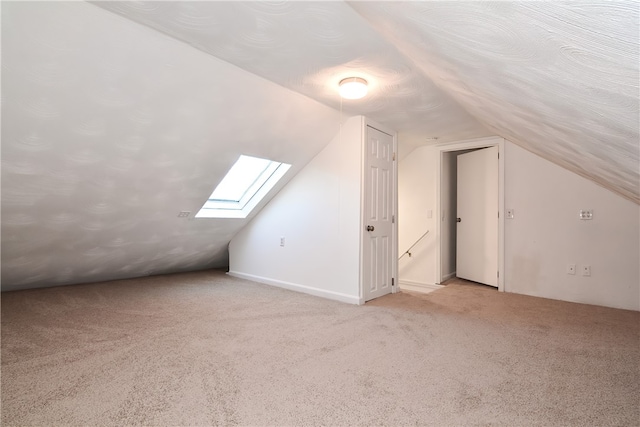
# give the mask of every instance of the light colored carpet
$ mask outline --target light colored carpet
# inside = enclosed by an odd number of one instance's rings
[[[455,283],[426,295],[403,293],[387,296],[360,307],[344,304],[229,277],[217,270],[96,284],[2,293],[2,426],[49,425],[345,425],[422,425],[595,426],[640,424],[640,313],[501,293],[486,287]]]

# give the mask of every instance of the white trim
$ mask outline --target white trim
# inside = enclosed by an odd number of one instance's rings
[[[501,293],[505,291],[504,275],[504,261],[505,257],[504,244],[504,201],[505,193],[504,189],[505,183],[505,140],[501,137],[488,137],[452,142],[448,142],[435,145],[439,155],[437,164],[436,185],[436,211],[441,219],[442,211],[442,187],[442,165],[445,152],[457,151],[469,149],[497,146],[499,151],[499,192],[498,196],[499,200],[499,210],[500,214],[498,224],[498,270],[500,273],[498,279],[498,289]],[[442,254],[441,221],[436,221],[435,233],[436,253],[436,278],[442,282],[445,280],[442,274]]]
[[[360,124],[360,184],[359,192],[360,194],[360,216],[359,239],[359,300],[364,302],[364,259],[364,236],[362,230],[365,223],[365,196],[364,192],[365,186],[364,170],[365,172],[366,138],[367,124],[364,116],[360,116],[361,119]]]
[[[433,145],[438,148],[442,151],[456,151],[468,149],[488,147],[494,145],[505,140],[501,137],[497,136],[491,136],[489,137],[484,137],[468,139],[464,140],[452,141],[444,142]]]
[[[410,281],[406,280],[401,280],[403,281],[399,281],[399,287],[406,290],[415,292],[424,293],[429,293],[442,288],[446,287],[446,286],[434,284],[429,284]]]
[[[396,134],[396,131],[392,130],[392,129],[377,122],[363,115],[365,123],[365,127],[369,126],[379,131],[395,138]]]
[[[272,279],[254,275],[233,271],[229,271],[227,274],[231,276],[256,282],[268,285],[286,289],[324,298],[351,304],[360,305],[363,303],[359,297],[325,290],[299,284]]]
[[[442,279],[440,283],[444,283],[446,281],[455,277],[456,277],[456,273],[455,271],[444,275],[443,275]]]

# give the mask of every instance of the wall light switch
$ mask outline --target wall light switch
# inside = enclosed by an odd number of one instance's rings
[[[582,275],[585,276],[591,276],[591,266],[589,265],[583,265],[582,268]]]
[[[589,210],[580,210],[579,214],[579,218],[582,220],[589,220],[593,219],[593,210],[591,209],[587,209]]]
[[[189,211],[180,211],[178,215],[178,217],[182,218],[187,217],[189,216],[191,212]]]
[[[427,212],[427,218],[431,219],[433,216],[433,212],[430,208]]]
[[[507,209],[506,214],[506,218],[508,219],[512,219],[514,218],[514,214],[515,210],[513,209]]]
[[[566,269],[566,273],[570,275],[575,275],[576,273],[576,265],[574,264],[568,264]]]
[[[285,246],[285,237],[280,237],[280,246],[283,247]]]

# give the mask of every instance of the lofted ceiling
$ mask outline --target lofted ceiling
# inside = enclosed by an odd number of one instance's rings
[[[369,84],[369,94],[366,100],[344,100],[342,108],[346,114],[363,114],[398,130],[403,155],[437,137],[439,142],[494,135],[468,113],[452,98],[436,86],[430,78],[426,75],[347,3],[340,1],[247,2],[243,1],[221,2],[217,1],[121,2],[106,1],[94,4],[183,41],[207,53],[334,108],[340,110],[341,106],[337,90],[340,80],[354,76],[365,78]]]
[[[635,2],[591,1],[583,2],[205,2],[2,2],[2,287],[6,289],[74,283],[227,265],[226,244],[248,220],[193,220],[176,217],[179,211],[196,212],[240,153],[259,156],[293,164],[287,182],[335,135],[344,116],[362,114],[398,131],[401,156],[418,146],[498,134],[639,204],[640,200],[638,98],[639,4]],[[362,76],[370,82],[370,95],[362,100],[339,100],[337,82],[348,76]]]
[[[371,96],[365,101],[345,101],[344,110],[368,116],[398,131],[402,156],[420,145],[496,134],[635,201],[640,203],[638,96],[639,2],[590,1],[584,2],[473,2],[433,1],[383,2],[362,1],[296,2],[96,2],[100,6],[175,37],[228,62],[333,107],[340,108],[335,89],[341,79],[355,74],[371,82]]]
[[[588,1],[416,2],[353,2],[352,6],[389,42],[393,44],[441,89],[458,102],[462,107],[491,131],[546,159],[587,178],[635,202],[640,203],[639,70],[640,29],[639,22],[640,3],[636,1]]]

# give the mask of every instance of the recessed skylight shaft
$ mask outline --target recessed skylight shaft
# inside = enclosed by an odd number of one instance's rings
[[[200,211],[196,214],[196,218],[206,217],[211,218],[245,218],[251,211],[289,169],[290,165],[256,157],[241,155],[212,193]]]
[[[266,171],[273,162],[269,160],[242,155],[239,158],[210,196],[209,200],[226,201],[232,201],[239,202],[250,188],[262,177],[264,176]],[[267,175],[264,180],[268,179]]]

